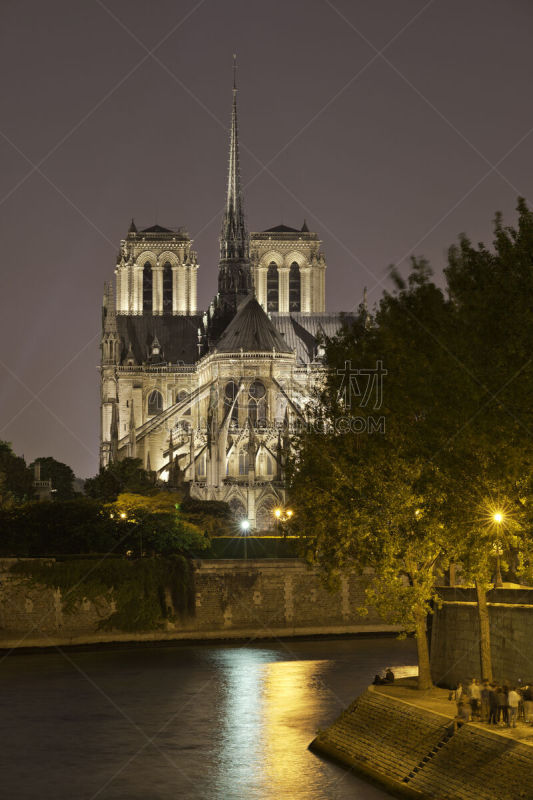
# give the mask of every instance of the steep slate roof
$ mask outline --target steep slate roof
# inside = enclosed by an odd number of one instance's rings
[[[162,352],[162,361],[175,364],[181,362],[188,364],[194,364],[198,359],[197,334],[198,328],[202,326],[202,315],[189,316],[179,315],[173,316],[169,315],[155,316],[146,314],[129,316],[118,314],[116,318],[118,331],[123,341],[123,357],[125,357],[130,343],[135,358],[138,364],[148,361],[153,341],[157,339],[160,344]]]
[[[156,224],[152,226],[141,230],[141,233],[174,233],[176,232],[164,227]]]
[[[254,297],[250,296],[241,305],[236,315],[231,321],[215,345],[218,352],[231,353],[239,353],[241,349],[245,352],[270,352],[274,349],[280,353],[292,353],[292,347],[286,343],[283,337],[274,326],[261,306]]]
[[[276,232],[279,233],[296,233],[301,232],[296,229],[283,224],[265,230],[264,233]]]
[[[351,313],[345,313],[341,312],[331,313],[322,313],[308,314],[300,313],[282,314],[272,313],[272,323],[282,336],[289,347],[296,350],[297,360],[303,364],[308,363],[315,358],[319,337],[332,337],[339,332],[344,322],[349,323],[354,321],[358,315]]]

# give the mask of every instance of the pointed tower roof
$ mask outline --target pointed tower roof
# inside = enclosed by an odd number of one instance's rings
[[[241,349],[246,352],[270,352],[274,349],[279,353],[293,353],[292,349],[285,341],[283,337],[274,326],[261,306],[254,297],[250,297],[242,303],[236,315],[229,324],[218,341],[216,347],[218,352],[229,353],[239,353]]]
[[[222,226],[220,241],[220,254],[221,260],[247,259],[249,254],[248,236],[245,221],[240,179],[237,108],[236,61],[235,54],[233,60],[233,96],[230,139],[228,179],[225,211]]]
[[[134,218],[132,217],[130,225],[128,231],[128,233],[137,233],[137,228],[134,221]]]

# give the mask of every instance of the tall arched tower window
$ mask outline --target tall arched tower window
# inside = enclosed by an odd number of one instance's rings
[[[168,314],[172,313],[173,304],[172,301],[172,286],[173,280],[171,263],[166,262],[163,268],[163,313]]]
[[[293,262],[290,267],[289,276],[289,310],[299,312],[301,309],[301,282],[300,269],[297,262]]]
[[[150,262],[146,262],[143,269],[143,313],[151,313],[153,308],[152,303],[152,267]]]
[[[267,277],[267,311],[279,311],[279,277],[278,268],[275,262],[271,262],[268,268]]]

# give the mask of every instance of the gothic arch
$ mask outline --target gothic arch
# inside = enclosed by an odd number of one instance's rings
[[[135,265],[142,269],[147,261],[152,265],[152,267],[156,265],[158,260],[156,254],[152,251],[146,250],[139,254],[136,259]]]
[[[162,411],[164,407],[164,402],[163,393],[161,389],[155,386],[152,386],[145,391],[144,398],[147,414],[150,416],[154,416]],[[159,398],[155,398],[157,394]]]
[[[235,522],[239,522],[247,517],[246,508],[246,504],[244,498],[240,495],[234,492],[227,500],[230,510],[232,516]]]
[[[287,253],[284,259],[284,265],[289,268],[293,262],[296,262],[300,268],[308,265],[308,261],[305,255],[300,251],[294,250],[288,253]]]
[[[181,263],[178,257],[174,252],[170,251],[165,251],[160,253],[156,263],[159,265],[164,265],[167,261],[173,266],[177,266]]]
[[[284,260],[284,256],[278,251],[272,250],[262,255],[259,265],[263,267],[268,267],[273,260],[279,268],[283,266]]]
[[[277,497],[273,495],[267,495],[258,502],[256,513],[256,524],[257,530],[271,530],[274,526],[273,510],[278,506],[279,502]]]

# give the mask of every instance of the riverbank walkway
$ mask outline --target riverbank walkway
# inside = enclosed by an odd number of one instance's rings
[[[456,705],[454,701],[448,699],[450,693],[448,689],[441,689],[437,687],[427,690],[417,690],[416,678],[405,678],[397,680],[394,684],[372,686],[372,689],[377,693],[394,698],[426,710],[446,716],[452,722],[456,714]],[[533,746],[533,724],[518,720],[516,728],[507,728],[505,724],[491,725],[476,721],[471,721],[465,724],[471,727],[504,736],[523,743]]]
[[[312,751],[335,760],[388,790],[394,796],[416,800],[431,798],[437,800],[533,800],[533,726],[520,721],[515,729],[476,722],[467,722],[454,726],[456,703],[448,699],[450,691],[438,688],[422,691],[416,689],[416,678],[405,678],[388,685],[371,686],[361,695],[324,731],[320,731],[309,747]]]

